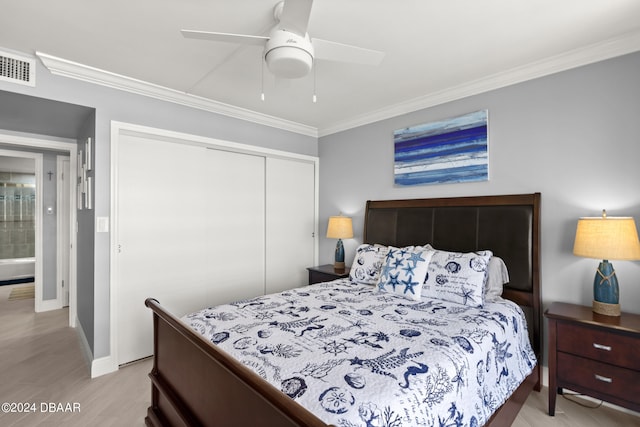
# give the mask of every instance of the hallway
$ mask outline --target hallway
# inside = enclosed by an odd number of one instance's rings
[[[33,299],[7,300],[12,288],[25,285],[0,286],[0,403],[15,403],[14,409],[20,409],[23,404],[29,404],[30,413],[10,413],[0,412],[0,425],[21,427],[34,426],[142,426],[150,398],[150,385],[147,375],[151,368],[151,359],[142,361],[121,369],[117,372],[94,379],[90,378],[88,365],[82,354],[78,332],[68,326],[68,308],[35,314]]]

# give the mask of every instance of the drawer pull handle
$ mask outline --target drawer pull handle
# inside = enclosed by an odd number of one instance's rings
[[[595,378],[600,381],[608,383],[612,383],[612,378],[606,377],[596,374],[595,373]]]
[[[596,343],[593,343],[593,347],[600,350],[611,351],[612,347]]]

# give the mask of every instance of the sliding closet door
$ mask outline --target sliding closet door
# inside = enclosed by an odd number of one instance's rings
[[[206,240],[202,238],[202,226],[206,217],[206,201],[196,183],[204,182],[206,178],[206,167],[203,148],[126,135],[120,139],[118,150],[118,207],[118,265],[117,302],[118,364],[126,363],[152,354],[152,335],[151,314],[144,304],[145,298],[154,297],[164,304],[176,305],[175,299],[181,299],[189,295],[202,300],[206,297],[206,281],[201,269],[206,263]]]
[[[266,293],[272,293],[308,284],[308,272],[305,268],[314,265],[315,237],[315,164],[307,161],[275,158],[267,158],[266,183],[266,234]]]
[[[243,154],[219,151],[153,137],[122,135],[118,143],[117,200],[118,246],[116,298],[117,314],[117,363],[122,364],[153,354],[151,313],[143,304],[146,298],[153,297],[175,314],[180,316],[207,306],[260,294],[264,288],[264,158]]]
[[[210,149],[207,158],[207,184],[202,193],[207,202],[206,214],[207,218],[207,257],[205,262],[209,268],[207,279],[210,295],[206,304],[219,304],[262,295],[264,288],[265,260],[265,200],[264,189],[265,157]],[[203,308],[203,302],[199,301],[200,306],[194,308]]]

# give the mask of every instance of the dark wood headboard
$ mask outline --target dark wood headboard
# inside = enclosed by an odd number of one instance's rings
[[[540,361],[541,343],[540,246],[540,193],[527,194],[447,198],[367,201],[363,242],[395,246],[422,245],[429,243],[436,249],[465,252],[488,249],[503,259],[509,271],[510,283],[505,286],[503,297],[514,301],[526,309],[533,346]]]

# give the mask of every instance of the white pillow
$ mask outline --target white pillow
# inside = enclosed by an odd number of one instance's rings
[[[507,268],[502,258],[496,256],[492,256],[489,262],[485,287],[484,296],[485,301],[494,301],[502,295],[503,287],[504,284],[509,283],[509,277]]]
[[[384,264],[381,271],[378,286],[379,291],[397,294],[413,300],[420,300],[423,285],[431,258],[434,252],[432,250],[389,247]]]
[[[362,244],[357,248],[353,263],[350,272],[350,280],[356,283],[363,284],[376,285],[379,280],[380,271],[385,260],[386,255],[388,251],[388,247],[380,245]]]
[[[449,301],[473,307],[482,307],[484,303],[484,295],[485,283],[489,261],[492,256],[492,251],[483,251],[464,253],[435,250],[430,262],[426,279],[422,291],[423,296]]]

